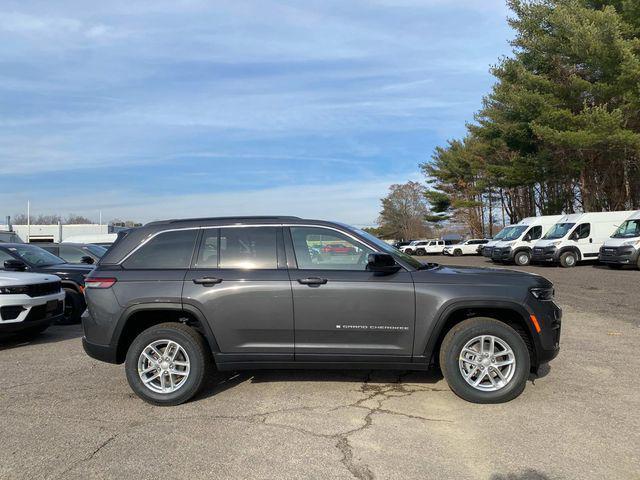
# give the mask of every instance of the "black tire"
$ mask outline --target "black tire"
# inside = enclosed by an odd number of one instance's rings
[[[453,253],[454,256],[462,256],[462,251],[459,249],[455,249]]]
[[[417,249],[416,251],[416,255],[419,256],[424,256],[426,253],[427,252],[423,249]]]
[[[495,319],[479,317],[466,320],[458,324],[449,331],[445,337],[441,346],[439,358],[440,366],[443,374],[453,392],[461,398],[470,402],[486,404],[507,402],[519,396],[524,389],[530,372],[530,356],[526,343],[517,331],[508,325]],[[492,335],[506,342],[514,353],[516,367],[512,378],[505,386],[495,391],[483,391],[475,388],[467,382],[460,371],[459,360],[464,345],[471,340],[479,335]]]
[[[83,313],[86,307],[84,297],[76,291],[70,288],[64,288],[65,294],[65,306],[64,313],[60,320],[55,323],[61,325],[68,325],[80,323],[82,313]]]
[[[519,266],[526,266],[530,264],[531,260],[531,254],[528,250],[517,251],[514,257],[514,263]]]
[[[413,255],[414,253],[415,252],[411,249],[406,249],[404,253],[408,254],[409,255]]]
[[[127,352],[125,363],[125,369],[128,382],[133,391],[143,400],[151,404],[161,406],[174,406],[186,402],[199,392],[211,372],[212,364],[211,353],[203,337],[194,329],[186,325],[171,322],[159,324],[146,329],[135,338]],[[143,351],[148,345],[157,340],[170,340],[179,344],[186,352],[189,358],[190,365],[189,374],[184,384],[178,389],[171,393],[156,393],[144,385],[138,373],[138,360]]]
[[[574,267],[577,263],[578,262],[578,258],[576,254],[574,252],[568,251],[569,252],[564,252],[560,257],[560,265],[564,268],[570,268]]]

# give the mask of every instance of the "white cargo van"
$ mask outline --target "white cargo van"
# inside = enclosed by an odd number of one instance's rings
[[[618,211],[616,212],[604,212],[582,213],[565,215],[534,245],[532,261],[543,263],[558,263],[563,267],[574,267],[579,261],[588,260],[597,260],[600,248],[613,232],[634,212],[630,211]]]
[[[549,229],[559,221],[562,215],[546,215],[548,216],[527,217],[514,226],[496,243],[492,246],[491,259],[495,262],[514,263],[521,266],[528,265],[530,262],[533,254],[532,250],[534,243],[545,235]]]
[[[502,238],[511,232],[517,225],[516,224],[506,226],[488,242],[483,245],[479,245],[477,250],[479,254],[483,255],[484,257],[491,258],[492,254],[492,250],[495,245],[502,240]],[[528,220],[526,218],[521,221]]]
[[[611,268],[620,268],[625,265],[629,265],[634,266],[640,269],[640,211],[636,211],[624,221],[611,237],[607,239],[600,249],[598,258],[600,262],[606,264]]]

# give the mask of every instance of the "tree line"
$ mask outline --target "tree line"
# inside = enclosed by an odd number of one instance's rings
[[[445,146],[437,147],[430,160],[420,165],[425,178],[424,195],[431,212],[422,218],[429,223],[450,220],[466,224],[473,236],[490,235],[496,225],[515,222],[529,216],[590,211],[640,209],[640,25],[640,0],[508,0],[511,16],[508,21],[515,33],[512,55],[502,59],[491,69],[496,81],[490,93],[485,96],[464,138],[450,140]],[[384,203],[379,221],[382,227],[389,224]]]

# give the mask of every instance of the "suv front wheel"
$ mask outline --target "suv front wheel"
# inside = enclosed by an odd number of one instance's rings
[[[177,323],[163,323],[148,328],[136,337],[128,350],[125,365],[127,379],[134,392],[145,401],[154,405],[171,406],[186,402],[199,392],[211,368],[211,356],[204,339],[198,332],[189,326]]]
[[[490,318],[474,318],[463,321],[451,329],[444,338],[440,352],[440,365],[444,376],[452,390],[463,399],[475,403],[500,403],[509,401],[520,395],[525,387],[530,369],[530,359],[527,347],[521,336],[507,324]]]

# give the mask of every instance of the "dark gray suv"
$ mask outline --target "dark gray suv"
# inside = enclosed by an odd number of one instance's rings
[[[84,348],[90,356],[110,363],[125,363],[126,376],[133,390],[143,399],[157,405],[178,405],[195,395],[214,366],[219,370],[294,368],[381,369],[424,370],[438,364],[454,393],[471,402],[494,403],[512,400],[523,391],[529,373],[558,354],[562,311],[554,304],[552,284],[540,276],[505,270],[439,266],[420,262],[361,230],[339,223],[287,217],[235,217],[160,221],[151,223],[121,235],[86,281],[87,312],[83,318]]]

